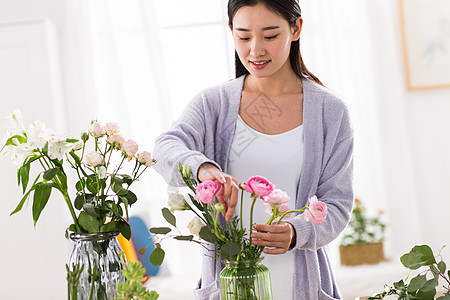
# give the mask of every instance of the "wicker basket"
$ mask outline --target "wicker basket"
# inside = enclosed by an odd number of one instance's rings
[[[340,255],[341,265],[345,265],[349,266],[365,264],[375,264],[385,260],[384,256],[383,247],[383,243],[381,242],[379,243],[370,243],[353,245],[345,246],[340,246]]]

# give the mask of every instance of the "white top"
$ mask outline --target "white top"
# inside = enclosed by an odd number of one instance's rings
[[[286,192],[291,198],[287,205],[294,209],[303,158],[303,126],[301,125],[289,131],[280,134],[272,135],[264,134],[251,128],[239,116],[236,123],[236,132],[232,142],[228,165],[228,173],[242,182],[253,176],[263,176],[273,183],[276,187]],[[270,269],[273,296],[273,300],[280,300],[293,299],[293,278],[294,270],[293,253],[289,252],[282,255],[271,255],[261,254],[265,259],[261,262]],[[258,198],[254,208],[253,222],[257,224],[265,224],[271,215],[264,212],[263,207],[264,202]],[[242,218],[244,226],[248,231],[250,227],[250,210],[252,201],[249,193],[244,192],[243,201],[244,205]],[[239,216],[240,210],[240,201],[236,210]]]

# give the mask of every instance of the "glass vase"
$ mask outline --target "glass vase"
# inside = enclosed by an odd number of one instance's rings
[[[83,265],[83,270],[80,275],[76,293],[69,291],[72,295],[71,300],[113,300],[116,293],[116,285],[127,280],[122,272],[123,266],[120,260],[119,254],[122,250],[119,245],[116,238],[119,234],[118,230],[113,232],[89,233],[84,234],[72,233],[69,238],[75,243],[69,262],[69,268],[72,272],[75,264]]]
[[[255,260],[233,261],[225,261],[225,267],[220,274],[220,292],[222,300],[272,300],[272,291],[269,269],[261,263],[262,258]]]

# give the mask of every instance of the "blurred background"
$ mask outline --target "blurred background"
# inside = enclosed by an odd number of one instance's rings
[[[141,150],[152,150],[155,138],[170,126],[193,96],[205,88],[234,78],[234,49],[227,23],[226,0],[159,1],[155,0],[0,0],[0,116],[7,116],[15,109],[21,109],[26,125],[35,120],[46,122],[47,126],[74,138],[87,129],[92,118],[104,122],[117,122],[125,135],[137,141]],[[367,278],[380,277],[381,286],[363,287],[368,295],[382,289],[390,274],[407,274],[395,262],[415,245],[425,243],[437,251],[450,240],[450,227],[447,222],[450,208],[450,78],[450,40],[441,39],[443,48],[438,71],[441,77],[427,83],[426,66],[414,70],[415,59],[407,63],[408,48],[402,43],[408,39],[400,1],[384,0],[300,0],[304,22],[301,38],[302,54],[307,67],[328,87],[343,97],[350,108],[355,132],[355,192],[370,212],[384,210],[387,227],[385,254],[395,266],[386,265],[355,268],[339,267],[338,241],[330,245],[330,253],[343,294],[349,299],[361,293],[355,289],[363,271]],[[14,216],[9,216],[20,200],[21,194],[16,182],[16,167],[5,157],[0,160],[1,177],[0,242],[0,288],[5,299],[64,299],[66,294],[65,269],[73,244],[64,238],[64,232],[71,220],[61,196],[53,195],[34,229],[30,206]],[[200,274],[201,249],[197,245],[168,243],[163,278],[157,289],[175,289],[170,283],[173,278],[183,278],[187,294],[193,288]],[[155,171],[149,170],[135,187],[139,200],[130,213],[143,217],[149,227],[164,224],[160,210],[167,202],[167,185]],[[436,37],[440,30],[450,33],[450,10],[429,7],[428,13],[409,27],[413,29],[442,12],[442,17],[436,28],[429,26],[413,33],[420,43],[427,43],[427,38]],[[425,80],[412,78],[411,72],[421,73]],[[166,295],[160,290],[161,299],[177,299]],[[443,257],[450,261],[450,253],[443,250]],[[448,1],[440,1],[442,7],[448,8]],[[181,299],[191,299],[191,295],[185,294]]]

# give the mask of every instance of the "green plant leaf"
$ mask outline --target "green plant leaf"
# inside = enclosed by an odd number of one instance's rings
[[[237,243],[229,241],[228,241],[221,247],[221,251],[224,256],[230,258],[237,255],[241,251],[240,247]]]
[[[40,184],[36,184],[36,188],[34,192],[33,205],[32,209],[34,225],[36,225],[36,221],[37,222],[42,211],[45,207],[47,203],[51,193],[51,191],[53,184],[51,183],[38,183]]]
[[[96,179],[95,175],[91,175],[87,178],[86,183],[87,188],[91,193],[96,194],[99,192],[100,186],[99,182],[97,182],[97,177]]]
[[[42,153],[46,156],[48,156],[48,147],[49,143],[47,141],[46,143],[42,149]]]
[[[413,278],[412,278],[407,288],[407,291],[410,292],[415,292],[423,287],[427,281],[426,275],[419,275]]]
[[[122,236],[128,240],[131,238],[131,230],[130,226],[127,222],[123,221],[117,221],[116,224],[116,229],[118,229],[122,235]]]
[[[122,183],[120,182],[118,178],[114,177],[112,180],[111,187],[114,192],[119,196],[125,196],[123,195],[127,194],[127,190],[122,187]]]
[[[171,228],[165,227],[153,227],[149,229],[150,232],[154,234],[166,234],[170,232],[171,230]]]
[[[174,215],[172,214],[168,208],[163,208],[162,211],[163,216],[167,222],[175,227],[176,227],[176,219]]]
[[[100,228],[100,232],[108,232],[112,231],[116,228],[116,224],[114,223],[117,223],[113,220],[109,222],[108,223],[101,226]]]
[[[49,181],[53,179],[57,173],[60,168],[58,167],[56,167],[45,171],[43,177],[44,180]]]
[[[25,164],[18,170],[19,175],[18,178],[20,178],[19,181],[19,186],[21,181],[22,184],[23,192],[24,193],[25,193],[28,183],[29,179],[30,165],[29,163]]]
[[[200,231],[199,234],[200,238],[204,240],[212,243],[216,243],[217,241],[217,239],[216,235],[212,232],[212,229],[207,226],[203,226]]]
[[[99,214],[98,214],[94,205],[92,202],[84,202],[82,207],[83,211],[87,213],[89,215],[96,218],[99,217]]]
[[[438,284],[439,277],[433,277],[433,278],[427,281],[426,282],[420,290],[426,292],[434,290],[435,292],[435,289]],[[435,299],[433,298],[432,298],[430,299]]]
[[[437,265],[437,266],[439,270],[442,274],[445,274],[446,269],[446,265],[444,261],[440,261]]]
[[[137,196],[132,192],[128,190],[126,194],[122,197],[124,197],[128,200],[128,204],[130,205],[134,204],[137,200]]]
[[[179,236],[175,236],[174,239],[182,241],[192,241],[192,240],[194,236],[193,235],[189,235],[185,236],[181,235]]]
[[[27,142],[27,138],[23,137],[25,136],[17,135],[13,135],[15,136],[10,137],[6,142],[4,146],[15,145],[16,145],[13,141],[13,139],[17,139],[20,144],[25,143]]]
[[[431,265],[436,263],[434,256],[430,247],[426,245],[422,245],[420,246],[416,246],[408,253],[403,255],[400,259],[403,265],[408,268],[412,270],[418,269],[419,267]]]
[[[78,194],[75,199],[74,202],[74,206],[77,210],[81,210],[83,206],[84,202],[84,198],[83,194]]]
[[[33,184],[28,192],[24,195],[19,203],[13,212],[11,212],[10,216],[11,216],[20,211],[22,208],[26,200],[29,196],[30,193],[35,190],[37,181],[39,181],[40,177],[40,173],[36,178]]]
[[[152,265],[156,266],[160,266],[164,260],[165,254],[164,250],[161,248],[159,244],[155,245],[157,246],[152,252],[150,255],[149,260]]]
[[[82,211],[79,216],[78,221],[80,226],[89,233],[94,233],[99,232],[100,228],[100,223],[97,218],[90,215],[83,211]]]
[[[430,299],[430,300],[434,299],[436,294],[436,290],[434,289],[426,291],[424,290],[422,290],[418,291],[417,296],[417,297],[413,299],[423,299],[425,300]]]
[[[82,181],[78,181],[75,185],[77,191],[83,191],[83,190],[85,186]]]

